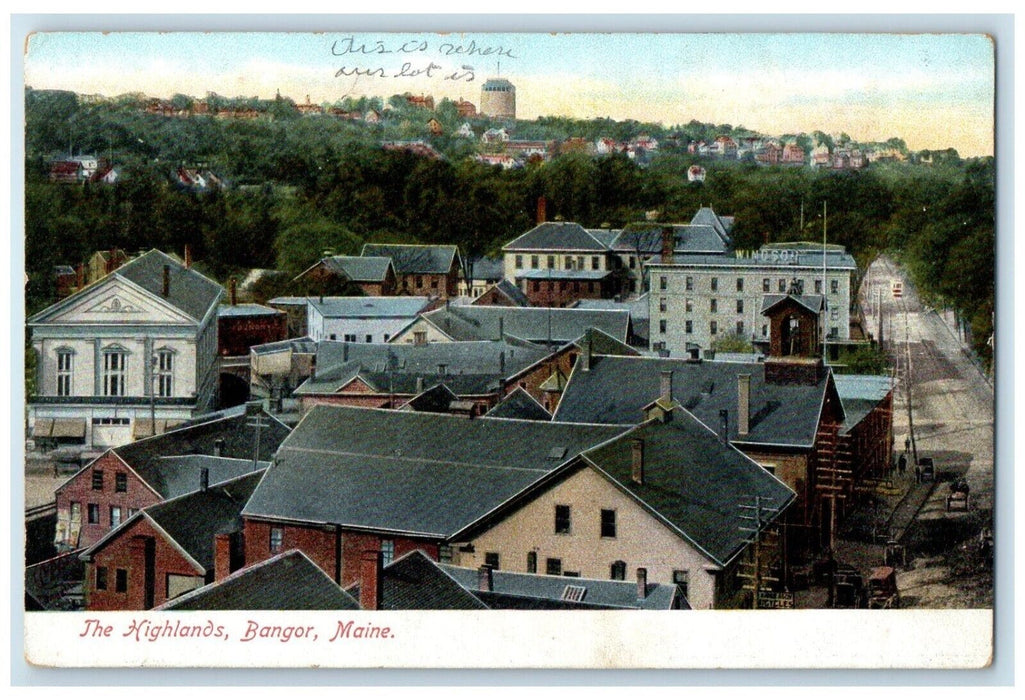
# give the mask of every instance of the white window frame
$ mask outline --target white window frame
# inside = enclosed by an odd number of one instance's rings
[[[126,388],[128,351],[120,346],[112,346],[103,350],[103,376],[102,386],[103,396],[119,397],[127,395]]]
[[[173,396],[173,385],[174,361],[175,351],[169,348],[162,348],[154,354],[154,377],[156,381],[156,387],[155,396],[164,398]]]
[[[56,352],[57,367],[56,378],[56,395],[65,397],[73,395],[72,394],[74,363],[74,350],[67,348],[59,348]]]

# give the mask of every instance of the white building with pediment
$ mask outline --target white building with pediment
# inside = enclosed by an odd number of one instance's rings
[[[215,407],[217,379],[217,309],[224,292],[220,285],[158,250],[152,250],[67,298],[28,318],[27,325],[37,362],[36,393],[27,398],[29,434],[41,448],[65,445],[96,449],[117,446],[164,430]]]

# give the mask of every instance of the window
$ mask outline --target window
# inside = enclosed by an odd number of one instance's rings
[[[120,525],[122,521],[122,510],[120,506],[110,506],[110,527],[114,528]]]
[[[663,313],[667,311],[667,300],[665,297],[661,297],[659,301],[659,311]]]
[[[592,270],[600,270],[600,257],[596,256],[592,256],[591,260]]]
[[[537,573],[537,553],[532,551],[527,553],[527,573]]]
[[[613,580],[623,581],[626,577],[626,563],[620,559],[611,564],[610,571],[610,579]]]
[[[743,313],[744,311],[744,300],[742,299],[737,299],[736,302],[736,309],[737,313]]]
[[[344,334],[343,339],[344,342],[352,342],[352,343],[356,342],[356,335],[354,334]]]
[[[585,268],[585,257],[583,256],[578,256],[577,259],[577,267],[576,269],[580,270],[584,270]]]
[[[365,338],[365,342],[368,343],[372,343],[372,335],[370,334],[366,334]]]
[[[72,523],[80,524],[81,520],[81,502],[70,502],[70,518]]]
[[[673,570],[673,582],[679,590],[682,596],[686,598],[688,594],[689,580],[689,570]]]
[[[73,352],[69,350],[61,350],[57,352],[57,396],[70,396],[72,384]]]
[[[92,490],[102,491],[104,487],[104,474],[102,470],[93,470],[92,475]]]
[[[157,390],[156,395],[160,397],[168,397],[172,396],[173,365],[173,351],[169,350],[162,350],[157,352],[155,365],[156,369],[156,374]]]
[[[763,338],[768,336],[768,326],[767,324],[763,324],[762,329],[762,334]]]
[[[763,278],[762,282],[762,286],[763,292],[767,293],[770,292],[771,286],[771,282],[769,278]]]
[[[381,542],[381,548],[383,565],[389,565],[394,558],[395,551],[394,541],[389,539],[383,539]]]
[[[97,566],[95,573],[95,590],[107,590],[108,584],[108,568]]]
[[[635,269],[636,265],[636,259],[632,256],[628,256],[628,267],[631,269]]]
[[[781,293],[786,293],[787,287],[786,283],[786,279],[778,279],[778,291]]]
[[[815,280],[814,283],[814,293],[817,294],[821,294],[822,292],[822,280]]]
[[[564,269],[569,270],[573,269],[573,256],[566,256],[564,259]]]
[[[712,313],[716,313],[717,311],[717,299],[713,298],[711,299],[710,300],[710,312]]]
[[[736,335],[740,336],[744,336],[744,327],[745,329],[744,321],[736,321]]]
[[[667,319],[659,319],[659,332],[664,335],[667,331]]]
[[[660,290],[666,290],[667,288],[667,277],[665,276],[660,276],[659,285]]]
[[[485,564],[495,570],[499,570],[500,558],[499,553],[495,552],[486,552],[485,555]]]
[[[120,350],[110,350],[103,352],[103,396],[125,396],[125,372],[127,356],[127,352]]]
[[[570,532],[571,524],[571,510],[569,505],[555,505],[555,533],[560,534],[566,534]]]
[[[547,267],[550,269],[554,269],[556,265],[555,261],[555,257],[554,255],[550,255],[548,256],[547,257]]]
[[[451,545],[439,545],[439,562],[444,563],[451,563],[453,555],[453,550]]]
[[[838,338],[839,336],[839,331],[838,327],[832,327],[830,328],[829,337],[832,338]]]
[[[687,276],[685,280],[685,287],[686,291],[693,291],[693,277]]]
[[[413,339],[415,344],[422,344],[426,343],[426,331],[414,331],[413,335],[414,337]]]
[[[693,322],[690,320],[686,320],[685,323],[685,333],[690,335],[693,331]]]
[[[421,288],[423,285],[423,280],[422,276],[418,275],[415,278],[415,284],[417,288]]]
[[[835,294],[839,293],[839,280],[830,280],[830,293]]]
[[[736,283],[736,291],[741,292],[743,292],[744,288],[744,279],[742,278],[737,278]]]
[[[438,279],[432,276],[430,286],[433,289],[438,289],[439,285]]]
[[[716,321],[711,321],[710,324],[710,334],[712,335],[716,335],[718,330],[717,323]]]
[[[602,509],[600,513],[600,533],[601,537],[615,538],[617,536],[616,531],[616,511],[612,509]]]
[[[562,575],[562,566],[561,559],[553,558],[546,558],[546,574],[551,575]]]
[[[522,269],[523,267],[523,256],[521,255],[516,255],[515,258],[515,268],[518,269]]]
[[[539,256],[535,255],[531,255],[531,268],[536,270],[539,266]]]
[[[685,301],[685,311],[690,314],[693,310],[693,300],[689,298],[688,297]]]
[[[283,528],[277,527],[273,527],[270,529],[269,542],[269,548],[271,553],[276,553],[281,551],[283,544]]]
[[[87,504],[87,518],[89,524],[99,524],[100,520],[100,512],[99,505],[94,503]]]
[[[335,341],[333,340],[337,340],[337,334],[332,333],[331,335],[330,333],[330,340]]]
[[[713,276],[710,280],[710,287],[711,291],[717,291],[718,289],[718,278]]]
[[[128,582],[128,570],[119,568],[115,570],[115,593],[123,593],[127,592]]]
[[[388,342],[390,339],[390,334],[386,333],[384,334],[383,335],[383,340],[384,342]]]
[[[831,320],[835,321],[839,320],[839,309],[837,308],[833,308],[830,312],[830,316]]]

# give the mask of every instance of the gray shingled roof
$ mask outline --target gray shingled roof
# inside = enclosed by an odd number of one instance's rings
[[[128,262],[110,274],[84,289],[32,316],[27,323],[40,322],[54,312],[65,308],[100,284],[108,283],[113,278],[120,277],[142,288],[154,296],[162,299],[197,322],[201,322],[224,295],[224,290],[219,284],[184,266],[181,262],[166,254],[154,249]],[[163,278],[165,264],[170,269],[169,295],[163,298]]]
[[[174,599],[155,609],[177,611],[204,610],[359,610],[358,602],[346,593],[303,553],[297,550],[291,550],[235,572],[222,580],[212,583]]]
[[[529,394],[522,387],[517,387],[486,413],[486,417],[495,418],[505,418],[540,421],[551,421],[551,414]]]
[[[707,225],[665,224],[644,222],[628,224],[615,242],[615,249],[623,251],[635,251],[642,255],[653,255],[660,254],[662,249],[662,229],[670,225],[674,232],[674,252],[692,255],[701,253],[722,254],[728,250],[728,244],[720,236],[714,227]]]
[[[821,295],[768,294],[763,296],[761,309],[760,313],[765,314],[772,308],[788,299],[805,308],[814,313],[819,313],[825,308],[825,298]]]
[[[386,257],[391,258],[393,266],[397,274],[447,274],[454,264],[459,267],[457,246],[451,245],[412,245],[390,244],[372,244],[368,243],[362,248],[361,257]]]
[[[234,305],[228,304],[223,304],[218,307],[218,318],[276,315],[281,315],[282,311],[259,304],[247,303]]]
[[[496,258],[486,257],[480,257],[467,260],[467,274],[470,279],[477,280],[501,280],[504,275],[504,259],[500,257]]]
[[[478,569],[438,563],[438,568],[456,580],[463,588],[472,593],[492,609],[590,609],[594,610],[611,609],[669,610],[677,596],[677,587],[671,584],[648,583],[646,598],[639,599],[637,581],[620,581],[521,573],[498,570],[492,571],[492,592],[479,590]],[[582,600],[578,601],[564,600],[563,596],[567,586],[578,586],[585,589]]]
[[[650,315],[649,299],[647,291],[644,294],[634,299],[628,299],[621,301],[613,299],[578,299],[571,308],[595,310],[624,310],[629,312],[635,323],[639,319],[648,319]]]
[[[534,342],[550,342],[562,344],[576,340],[584,334],[588,328],[597,328],[620,342],[627,343],[629,335],[630,317],[628,311],[610,310],[594,310],[563,308],[465,306],[461,307],[440,308],[424,314],[424,318],[455,340],[470,340],[493,339],[498,337],[500,320],[504,334]]]
[[[778,385],[765,382],[764,363],[694,362],[679,359],[599,356],[592,359],[590,372],[574,370],[554,416],[554,421],[616,424],[639,423],[643,420],[643,408],[661,395],[661,371],[673,370],[673,398],[705,424],[718,431],[720,409],[728,410],[730,440],[742,443],[784,445],[810,448],[814,441],[826,391],[832,390],[830,374],[815,385]],[[738,378],[740,374],[751,374],[750,413],[750,431],[743,439],[737,433],[738,395]]]
[[[503,251],[547,251],[554,250],[603,252],[607,250],[607,246],[579,224],[572,222],[544,222],[518,237],[503,247]]]
[[[729,243],[731,238],[730,234],[733,224],[733,217],[719,217],[711,207],[702,207],[695,214],[690,223],[693,225],[704,225],[711,226],[724,243]]]
[[[306,415],[280,449],[275,462],[245,509],[246,516],[320,523],[335,523],[350,528],[444,538],[470,525],[583,450],[623,432],[622,426],[595,426],[481,418],[470,420],[449,415],[317,405]]]
[[[359,256],[331,256],[322,261],[327,268],[342,273],[354,282],[383,282],[387,277],[388,268],[392,265],[391,257]]]
[[[487,607],[457,582],[421,551],[416,550],[395,560],[383,568],[382,594],[380,604],[380,610],[479,610]],[[356,585],[347,589],[355,599],[359,598],[360,586]]]
[[[515,284],[508,280],[504,279],[494,285],[489,291],[496,290],[510,300],[515,306],[524,307],[530,307],[531,305],[527,296]],[[483,297],[479,297],[470,304],[478,305],[479,300]]]
[[[258,461],[255,466],[251,458],[245,459],[195,455],[180,455],[176,456],[160,456],[147,463],[146,474],[148,483],[152,486],[167,500],[196,490],[200,485],[200,476],[203,469],[207,470],[209,485],[217,485],[240,477],[257,470],[262,470],[269,466],[270,461]]]
[[[413,318],[426,309],[431,303],[430,297],[418,296],[365,296],[363,297],[309,297],[306,302],[326,318]]]
[[[864,419],[866,415],[876,408],[892,390],[893,384],[892,379],[887,376],[863,375],[851,375],[835,374],[834,380],[845,414],[843,432],[848,432]]]
[[[621,232],[621,229],[587,229],[588,233],[602,243],[606,249],[610,249]]]
[[[594,281],[603,279],[613,274],[611,270],[561,269],[532,269],[516,273],[516,277],[520,279],[545,280],[577,280]]]
[[[686,411],[677,408],[669,422],[650,421],[614,440],[586,452],[584,456],[623,488],[667,521],[720,565],[724,565],[743,548],[747,534],[739,528],[751,525],[741,517],[752,513],[741,509],[741,505],[754,506],[754,496],[762,497],[761,505],[773,509],[763,514],[770,521],[795,498],[795,494],[779,480],[734,447],[722,441],[712,430]],[[635,439],[643,440],[644,480],[639,484],[632,480],[632,444]]]

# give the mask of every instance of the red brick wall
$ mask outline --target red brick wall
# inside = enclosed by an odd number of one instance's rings
[[[607,279],[603,281],[580,281],[536,279],[525,280],[525,293],[532,305],[542,307],[565,307],[574,301],[581,299],[591,299],[612,298],[615,294],[612,284]]]
[[[288,320],[285,313],[260,316],[225,317],[218,318],[218,353],[223,356],[237,356],[248,355],[252,346],[283,340],[288,337]]]
[[[544,406],[552,413],[557,406],[559,396],[541,391],[539,387],[551,376],[555,369],[559,369],[568,380],[576,357],[581,353],[575,346],[564,350],[557,354],[546,359],[532,369],[521,375],[513,377],[506,387],[506,394],[510,393],[517,387],[521,387],[543,406]],[[553,406],[546,406],[546,397],[550,402],[554,402]]]
[[[141,509],[164,500],[146,486],[113,452],[108,451],[55,492],[57,508],[69,511],[71,502],[81,503],[82,525],[78,546],[87,547],[98,541],[110,530],[110,506],[122,507],[122,521],[128,520],[128,508]],[[99,506],[99,523],[93,524],[88,523],[88,506],[91,502]],[[92,485],[93,471],[104,471],[103,490],[93,490]],[[123,492],[115,492],[116,476],[118,472],[126,474],[127,490]]]
[[[247,566],[263,561],[283,551],[298,549],[304,553],[334,580],[336,573],[337,561],[338,533],[318,527],[293,524],[279,525],[246,518],[244,524],[245,534],[246,562]],[[342,586],[358,582],[362,551],[380,549],[381,537],[372,534],[342,531],[340,544],[342,553]],[[395,558],[420,548],[435,561],[438,557],[438,544],[432,541],[393,537]],[[270,552],[270,535],[272,527],[281,527],[283,531],[281,549],[275,552]]]
[[[86,568],[86,605],[88,610],[145,610],[145,562],[141,545],[146,537],[154,540],[154,606],[158,606],[167,601],[167,574],[178,574],[186,576],[201,576],[204,572],[198,570],[143,517],[98,551]],[[116,593],[116,572],[118,568],[127,570],[127,593]],[[97,567],[107,567],[107,586],[105,591],[95,590]]]

